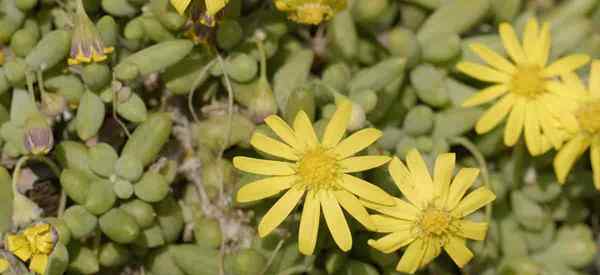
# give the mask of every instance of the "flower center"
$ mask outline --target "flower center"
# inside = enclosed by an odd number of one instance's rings
[[[422,216],[419,222],[421,229],[425,234],[431,235],[435,235],[439,236],[444,234],[448,231],[451,222],[451,218],[449,214],[445,211],[440,210],[435,208],[429,208],[424,211]]]
[[[328,189],[334,186],[339,174],[338,171],[337,159],[331,154],[321,147],[316,148],[306,152],[298,163],[297,173],[301,178],[301,182],[307,186],[307,188],[323,188]]]
[[[541,75],[541,68],[536,65],[530,65],[526,66],[519,66],[514,74],[513,73],[511,84],[511,91],[519,95],[530,97],[534,97],[544,92],[545,90],[544,83],[544,79]]]
[[[580,126],[584,130],[591,134],[595,134],[600,132],[600,100],[595,100],[582,105],[576,112],[576,116]]]

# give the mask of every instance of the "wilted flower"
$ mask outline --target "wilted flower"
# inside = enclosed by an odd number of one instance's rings
[[[47,154],[52,148],[54,144],[52,129],[48,123],[45,117],[40,114],[34,114],[26,120],[25,126],[24,137],[24,145],[28,152],[34,155],[40,155]]]
[[[486,235],[488,224],[484,222],[478,222],[468,221],[465,217],[494,200],[495,196],[487,187],[479,187],[465,196],[479,174],[479,170],[474,168],[462,168],[452,181],[455,165],[455,155],[450,153],[441,155],[436,159],[432,180],[427,167],[419,152],[414,149],[407,154],[407,168],[399,159],[395,158],[389,163],[389,171],[398,188],[407,200],[395,198],[395,206],[383,206],[367,201],[363,202],[366,206],[383,214],[371,216],[378,232],[389,234],[377,240],[369,240],[369,245],[385,253],[391,253],[403,247],[408,246],[396,268],[398,271],[412,273],[428,264],[441,253],[442,247],[458,266],[462,267],[471,260],[473,254],[466,245],[466,239],[483,240]]]
[[[281,11],[287,12],[290,20],[305,24],[312,24],[316,25],[321,23],[324,20],[328,20],[336,13],[346,8],[347,4],[347,0],[300,0],[302,1],[294,0],[275,0],[275,6]]]
[[[105,47],[101,36],[95,25],[89,18],[85,11],[82,0],[77,0],[77,8],[74,21],[75,27],[73,33],[70,53],[70,57],[68,60],[69,65],[76,65],[82,63],[101,62],[107,59],[107,55],[113,52],[113,47]]]
[[[284,194],[263,217],[258,227],[259,235],[264,237],[280,225],[296,206],[306,193],[299,231],[299,251],[307,255],[313,254],[317,238],[321,209],[334,241],[344,251],[348,251],[352,245],[352,237],[343,213],[342,208],[367,228],[374,229],[373,223],[366,210],[360,203],[357,196],[366,200],[387,205],[393,205],[394,201],[392,197],[379,188],[349,173],[365,171],[382,165],[390,159],[386,156],[352,156],[370,145],[381,137],[381,132],[373,128],[360,130],[342,141],[353,106],[349,101],[344,101],[338,107],[326,128],[321,143],[317,138],[308,116],[302,111],[297,113],[292,129],[278,116],[273,115],[266,118],[265,122],[285,143],[276,140],[256,132],[251,139],[251,144],[259,150],[293,162],[288,162],[241,157],[234,157],[233,162],[235,167],[243,171],[269,177],[247,184],[240,189],[237,195],[237,201],[242,202],[254,201],[277,195],[282,191],[287,190]]]
[[[42,223],[38,223],[30,226],[18,234],[14,235],[8,233],[6,243],[8,250],[20,259],[24,261],[30,261],[29,268],[32,271],[39,274],[44,274],[48,263],[48,257],[52,252],[57,239],[57,234],[51,226],[50,224]]]
[[[547,65],[551,47],[550,26],[546,22],[539,31],[537,19],[530,19],[525,27],[523,43],[520,43],[514,30],[509,24],[505,23],[500,24],[499,31],[505,49],[513,62],[509,61],[482,44],[472,44],[470,48],[491,66],[486,66],[470,62],[462,62],[457,65],[457,69],[470,76],[482,81],[495,83],[494,85],[484,89],[464,102],[463,106],[467,107],[479,105],[493,101],[501,97],[480,119],[477,124],[475,129],[478,134],[486,133],[494,128],[508,116],[504,137],[504,143],[508,146],[515,145],[524,129],[525,140],[530,153],[534,155],[542,154],[553,146],[558,149],[564,140],[554,128],[555,122],[552,120],[560,119],[566,115],[563,106],[563,95],[566,91],[554,83],[553,78],[571,72],[587,63],[589,59],[587,55],[575,54],[562,58],[551,64]]]

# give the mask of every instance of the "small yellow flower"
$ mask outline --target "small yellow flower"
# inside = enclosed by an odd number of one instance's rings
[[[306,193],[299,231],[299,251],[308,256],[314,252],[320,220],[321,209],[326,223],[336,244],[344,251],[348,251],[352,245],[352,237],[343,213],[342,208],[368,229],[374,229],[373,222],[357,197],[376,203],[393,205],[394,199],[378,187],[349,174],[368,170],[382,165],[389,161],[389,156],[352,156],[373,143],[382,135],[380,131],[372,128],[360,130],[342,140],[352,111],[352,104],[344,100],[338,107],[326,128],[320,143],[308,117],[302,110],[296,115],[292,130],[279,116],[271,115],[265,119],[266,124],[285,142],[278,141],[256,132],[251,139],[251,144],[259,150],[292,162],[256,159],[245,157],[234,157],[233,162],[235,167],[243,171],[260,175],[272,176],[244,185],[237,193],[237,202],[250,202],[277,195],[282,191],[287,190],[284,194],[263,217],[258,227],[259,236],[264,237],[280,225],[293,210]]]
[[[9,269],[10,265],[10,264],[6,259],[2,258],[0,258],[0,274],[4,272]]]
[[[275,0],[275,5],[279,11],[287,12],[290,19],[299,23],[316,25],[325,20],[329,20],[334,14],[346,8],[347,4],[347,0],[300,0],[302,1],[294,0]]]
[[[29,268],[30,270],[39,274],[44,274],[48,263],[48,257],[51,254],[57,239],[56,234],[50,225],[45,223],[41,223],[30,226],[22,232],[16,235],[8,234],[6,242],[8,250],[23,261],[30,261]]]
[[[107,59],[107,55],[114,51],[114,47],[105,47],[101,36],[94,24],[89,18],[85,11],[82,1],[78,0],[77,3],[77,9],[75,19],[75,26],[73,33],[70,53],[70,57],[68,60],[68,65],[76,65],[82,63],[101,62]]]
[[[590,156],[594,178],[595,187],[600,191],[600,61],[597,60],[592,63],[589,82],[587,89],[578,76],[574,73],[563,76],[563,85],[565,89],[569,91],[577,103],[573,108],[570,116],[565,117],[566,123],[563,124],[565,130],[571,133],[571,138],[559,151],[554,160],[554,168],[560,183],[565,183],[567,177],[576,160],[580,157],[590,148]]]
[[[479,170],[474,168],[462,168],[452,181],[455,165],[455,155],[450,153],[441,155],[437,158],[432,179],[425,163],[418,151],[412,149],[407,155],[407,168],[399,159],[395,158],[389,163],[389,171],[398,188],[407,200],[395,198],[396,206],[384,206],[368,202],[363,202],[367,207],[383,214],[372,216],[378,232],[389,234],[377,240],[369,240],[369,245],[385,253],[391,253],[403,247],[408,245],[396,268],[400,272],[413,273],[418,269],[425,266],[441,253],[442,247],[458,266],[462,267],[472,259],[473,255],[466,245],[466,239],[483,240],[486,235],[488,224],[484,222],[478,222],[468,221],[465,217],[494,200],[495,196],[487,187],[480,187],[464,196],[478,176]]]
[[[513,63],[481,44],[470,44],[471,49],[491,66],[485,66],[470,62],[462,62],[457,65],[457,69],[468,75],[482,81],[495,83],[491,86],[484,89],[464,102],[463,106],[467,107],[479,105],[501,98],[481,117],[476,126],[476,133],[483,134],[494,128],[508,116],[504,137],[504,143],[508,146],[514,146],[524,130],[525,140],[530,153],[534,155],[542,154],[553,146],[557,149],[561,146],[564,138],[555,130],[556,121],[566,114],[563,110],[563,91],[556,85],[553,79],[560,75],[571,72],[589,62],[589,56],[577,54],[562,58],[547,66],[551,46],[550,27],[548,23],[544,23],[540,31],[537,19],[531,19],[526,23],[522,47],[513,28],[507,23],[500,24],[499,30],[504,47]]]
[[[215,25],[215,16],[228,4],[229,0],[197,0],[193,2],[190,0],[170,0],[171,5],[176,9],[179,14],[183,15],[192,3],[191,13],[192,21],[196,22],[197,21],[201,22],[201,23],[211,27]]]

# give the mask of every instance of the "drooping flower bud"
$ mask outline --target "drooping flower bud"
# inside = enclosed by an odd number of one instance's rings
[[[347,4],[347,0],[306,0],[302,1],[290,0],[275,0],[275,5],[279,11],[287,12],[290,19],[299,23],[316,25],[325,20],[329,20],[334,14],[346,8]]]
[[[77,1],[77,2],[77,8],[75,16],[75,27],[73,33],[70,53],[70,57],[68,60],[69,65],[76,65],[82,63],[101,62],[107,59],[107,54],[113,53],[114,47],[105,47],[101,35],[94,24],[85,12],[83,4],[81,0]]]
[[[25,124],[24,145],[27,151],[34,155],[41,155],[46,154],[52,149],[54,144],[54,140],[52,130],[45,117],[40,114],[34,114],[26,120]]]

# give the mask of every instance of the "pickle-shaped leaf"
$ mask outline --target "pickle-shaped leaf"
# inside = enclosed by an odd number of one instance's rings
[[[129,17],[134,15],[138,12],[138,8],[133,5],[126,0],[102,0],[101,4],[104,11],[105,11],[111,15],[117,17]]]
[[[183,229],[184,225],[184,221],[181,207],[173,197],[169,195],[162,201],[154,205],[155,210],[157,215],[157,220],[162,230],[163,236],[166,242],[171,243],[178,239]]]
[[[111,176],[114,172],[114,167],[118,157],[117,153],[112,146],[106,143],[99,143],[89,148],[89,163],[90,167],[93,171],[99,175],[107,178]]]
[[[89,248],[82,245],[78,243],[69,245],[68,250],[70,258],[70,262],[68,268],[68,273],[81,274],[96,274],[100,269],[96,253]]]
[[[63,189],[70,199],[79,204],[83,204],[86,202],[90,189],[90,180],[88,176],[79,170],[67,168],[63,170],[60,176],[60,182]]]
[[[158,202],[164,199],[169,192],[169,185],[163,175],[153,171],[147,171],[142,177],[139,182],[134,185],[134,191],[136,196],[141,199],[147,202]]]
[[[131,122],[138,123],[145,121],[147,117],[147,110],[146,106],[144,102],[138,94],[132,93],[130,97],[126,101],[118,103],[117,107],[117,111],[119,115]]]
[[[0,235],[2,235],[6,232],[12,228],[13,202],[13,190],[11,177],[7,170],[4,167],[0,167]]]
[[[140,232],[139,226],[132,217],[120,208],[114,208],[109,211],[100,217],[99,222],[100,227],[103,233],[116,243],[125,244],[133,242],[138,236]]]
[[[287,60],[285,64],[275,73],[273,81],[273,93],[280,110],[285,111],[288,99],[293,90],[302,85],[307,81],[313,61],[314,53],[310,50],[302,50],[297,52]]]
[[[16,126],[24,126],[27,119],[38,112],[36,104],[33,100],[31,96],[27,91],[20,89],[15,89],[12,93],[12,97],[10,119],[12,123]]]
[[[103,244],[99,252],[98,258],[100,266],[107,267],[116,267],[121,266],[125,264],[130,260],[131,254],[128,248],[122,245],[112,242],[108,242]]]
[[[186,275],[176,264],[174,260],[169,251],[173,249],[174,246],[164,246],[164,247],[150,252],[150,253],[145,259],[144,265],[147,271],[148,270],[154,274]]]
[[[406,60],[403,58],[390,58],[379,63],[371,67],[362,70],[357,73],[348,84],[348,88],[351,93],[369,89],[372,90],[377,91],[385,87],[398,77],[404,73],[405,64]]]
[[[218,250],[190,244],[185,244],[181,245],[177,245],[170,248],[169,251],[177,266],[187,274],[202,275],[211,275],[218,274],[218,256]],[[251,264],[260,264],[255,262]]]
[[[82,140],[86,140],[92,138],[97,134],[101,127],[104,121],[105,115],[105,106],[100,97],[90,91],[86,91],[83,95],[80,101],[80,105],[77,112],[75,119],[77,133]]]
[[[25,60],[31,69],[37,70],[41,69],[46,70],[63,61],[68,56],[71,44],[71,33],[64,30],[55,30],[45,35],[31,52],[27,56]]]
[[[454,0],[442,5],[430,16],[428,18],[418,32],[417,36],[421,44],[427,43],[427,41],[440,35],[456,34],[460,34],[470,29],[474,26],[487,14],[490,7],[490,0]]]
[[[125,145],[122,151],[122,155],[131,155],[141,161],[144,166],[150,164],[155,159],[170,135],[172,124],[170,113],[157,113],[149,116],[147,120],[138,126]]]
[[[82,206],[78,205],[74,205],[66,209],[62,218],[69,229],[74,239],[81,239],[87,237],[93,233],[96,228],[99,220]]]
[[[95,215],[100,215],[112,208],[116,201],[116,196],[113,190],[112,183],[106,180],[92,181],[89,188],[89,193],[86,199],[85,206],[87,210],[91,213]]]
[[[70,257],[69,252],[63,243],[56,243],[49,257],[44,275],[62,275],[67,269],[69,262]]]
[[[143,76],[147,75],[151,73],[160,71],[178,62],[188,55],[188,53],[193,49],[193,44],[191,41],[182,39],[177,39],[164,42],[148,47],[127,57],[120,62],[114,69],[117,78],[124,80],[132,80],[140,74]],[[133,70],[132,65],[137,70],[137,74],[130,71]]]
[[[151,204],[138,199],[134,199],[120,205],[120,208],[133,217],[138,225],[143,228],[146,228],[154,224],[156,214]]]

